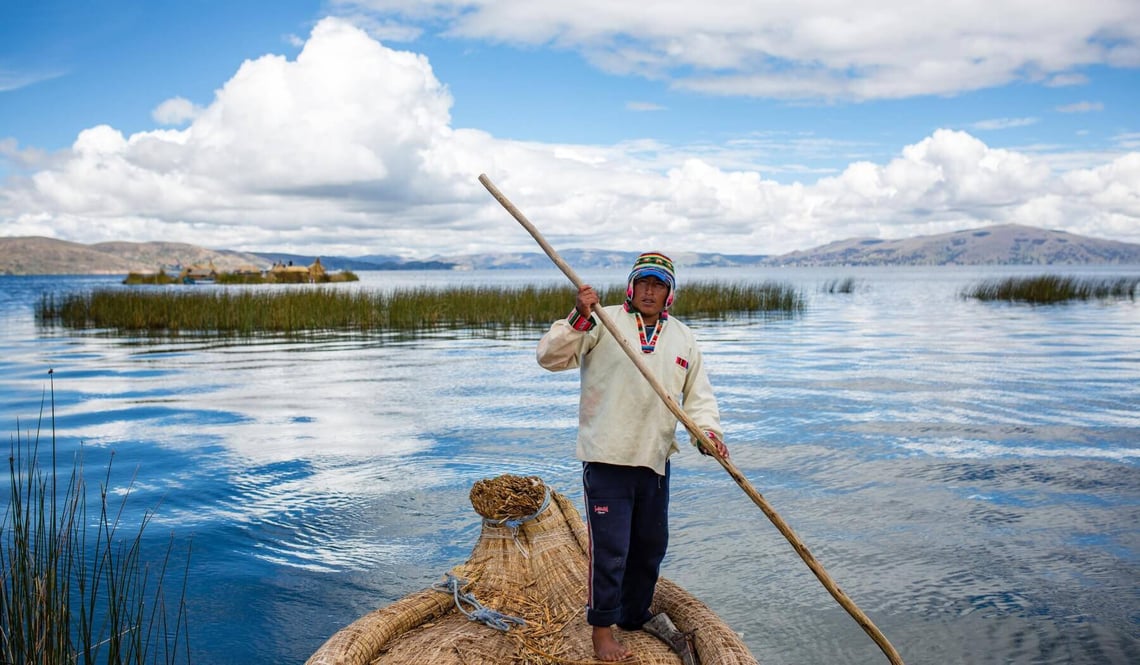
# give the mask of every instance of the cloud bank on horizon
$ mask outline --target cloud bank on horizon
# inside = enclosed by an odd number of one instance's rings
[[[710,142],[673,144],[649,135],[608,142],[553,142],[505,138],[480,127],[456,127],[452,85],[438,78],[426,54],[389,45],[435,32],[440,39],[573,51],[611,78],[654,82],[679,94],[774,99],[786,104],[831,104],[836,108],[876,100],[948,95],[1007,85],[1054,87],[1082,85],[1089,67],[1140,69],[1140,2],[1099,0],[1072,7],[1023,2],[875,3],[875,12],[825,0],[797,4],[760,1],[716,4],[661,0],[626,3],[592,0],[543,3],[521,0],[373,0],[333,3],[292,57],[270,54],[243,61],[208,101],[172,96],[150,109],[155,127],[128,133],[107,123],[83,129],[68,148],[54,151],[23,145],[0,129],[0,156],[10,172],[0,186],[0,236],[41,235],[80,242],[173,240],[218,248],[346,255],[399,254],[413,258],[494,251],[536,251],[530,240],[475,179],[483,172],[558,246],[777,254],[854,236],[897,238],[1003,223],[1018,223],[1140,243],[1140,126],[1118,127],[1112,149],[990,146],[979,133],[1035,124],[1035,117],[983,118],[972,128],[938,127],[880,160],[854,159],[807,180],[781,180],[765,168],[765,137],[753,132]],[[666,105],[633,99],[622,101],[630,113],[670,113]],[[1077,98],[1057,113],[1097,113],[1104,103]]]

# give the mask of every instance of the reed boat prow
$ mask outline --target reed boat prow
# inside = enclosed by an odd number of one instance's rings
[[[548,488],[539,478],[505,475],[475,483],[471,492],[472,505],[483,518],[482,532],[467,561],[451,569],[436,585],[408,595],[366,615],[337,632],[309,658],[306,665],[400,665],[432,663],[441,665],[571,663],[595,663],[589,628],[584,619],[588,568],[588,534],[579,512],[565,496]],[[700,665],[758,665],[739,636],[707,606],[669,579],[659,579],[651,611],[666,613],[681,633],[690,633]],[[664,642],[644,631],[615,630],[618,637],[636,654],[632,661],[644,665],[682,665],[682,659]]]

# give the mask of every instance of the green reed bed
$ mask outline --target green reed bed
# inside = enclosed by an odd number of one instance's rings
[[[1022,302],[1033,304],[1053,304],[1076,300],[1082,301],[1121,298],[1135,299],[1140,277],[1084,277],[1049,275],[997,278],[983,281],[965,290],[962,296],[986,301]]]
[[[670,311],[682,319],[715,319],[738,315],[775,314],[788,315],[802,312],[805,307],[804,298],[796,289],[786,284],[775,282],[734,282],[730,283],[706,281],[681,284],[676,302]],[[604,302],[621,302],[626,295],[622,288]]]
[[[569,286],[530,286],[512,287],[472,286],[405,288],[386,293],[372,293],[317,286],[286,291],[237,289],[184,290],[101,289],[86,293],[43,296],[36,310],[37,321],[45,325],[58,325],[75,329],[102,329],[168,335],[191,333],[249,335],[263,332],[294,333],[328,330],[367,332],[402,332],[454,328],[505,328],[541,326],[567,315],[574,302],[574,289]],[[794,314],[804,309],[803,297],[792,287],[776,283],[731,283],[699,282],[685,285],[672,312],[683,318],[723,318],[731,315]],[[621,303],[625,296],[624,287],[612,287],[600,293],[603,303]]]
[[[164,586],[172,559],[172,542],[156,566],[143,559],[142,535],[153,514],[148,512],[137,526],[125,524],[124,509],[130,486],[117,506],[107,500],[112,493],[109,464],[106,478],[99,488],[100,507],[98,516],[89,516],[81,461],[77,457],[69,471],[58,466],[54,434],[48,451],[40,450],[40,433],[20,435],[18,423],[9,458],[9,497],[0,528],[0,663],[125,664],[189,662],[188,634],[185,613],[185,577],[177,605],[172,609],[166,605]]]

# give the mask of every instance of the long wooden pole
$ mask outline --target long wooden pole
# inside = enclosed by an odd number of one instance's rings
[[[901,656],[885,636],[862,610],[840,589],[798,536],[742,474],[731,461],[719,455],[714,444],[668,392],[642,359],[640,354],[618,329],[615,323],[602,307],[595,307],[593,312],[614,338],[671,411],[699,443],[703,450],[713,456],[784,536],[830,594],[854,619],[881,649],[892,665],[904,665]],[[498,189],[483,173],[478,179],[491,194],[533,237],[548,256],[576,287],[580,288],[584,283],[534,226]]]

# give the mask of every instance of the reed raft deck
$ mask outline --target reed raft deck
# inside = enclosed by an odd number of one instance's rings
[[[307,660],[307,665],[493,665],[583,664],[596,662],[585,614],[588,567],[588,536],[579,512],[564,495],[548,489],[539,478],[506,475],[476,483],[472,490],[472,504],[483,517],[482,532],[467,561],[451,569],[444,578],[455,585],[449,590],[445,582],[420,591],[372,612],[337,632]],[[758,665],[739,636],[706,605],[667,578],[658,583],[651,612],[666,612],[681,632],[692,632],[701,665]],[[663,642],[643,631],[616,631],[618,638],[633,650],[640,665],[681,665],[682,660]]]

